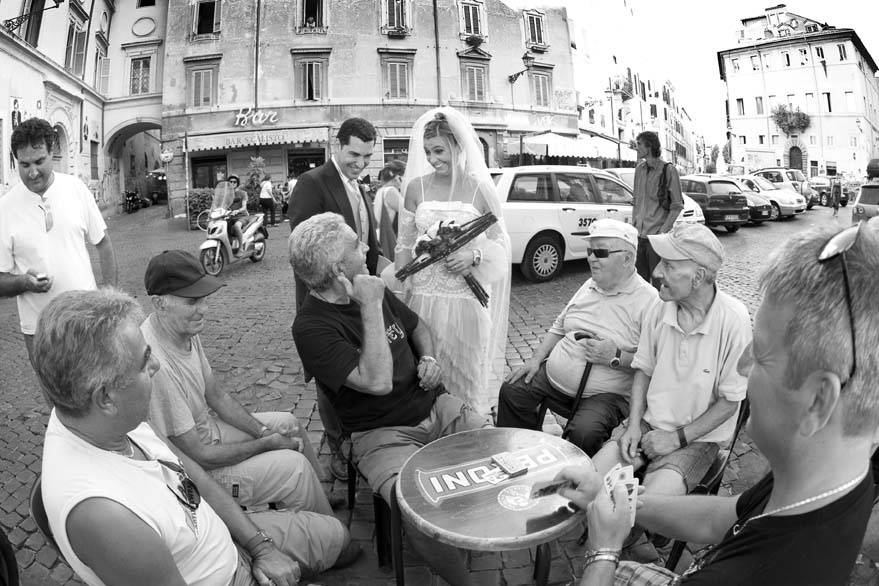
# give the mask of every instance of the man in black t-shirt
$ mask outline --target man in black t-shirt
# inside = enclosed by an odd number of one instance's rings
[[[485,426],[489,423],[461,400],[443,392],[441,371],[432,355],[433,347],[429,332],[414,313],[387,290],[380,278],[369,275],[366,266],[366,248],[340,214],[324,213],[305,220],[294,229],[289,239],[290,261],[297,275],[310,289],[298,312],[293,325],[293,337],[304,367],[327,389],[332,404],[345,430],[351,437],[354,459],[372,488],[388,502],[399,470],[411,454],[423,446],[445,435]],[[407,527],[407,534],[418,552],[451,584],[470,584],[470,578],[459,551],[427,538],[415,527]]]
[[[567,468],[559,474],[573,482],[574,487],[560,492],[588,511],[590,547],[580,586],[656,586],[677,583],[696,586],[766,585],[840,585],[846,583],[859,550],[871,511],[874,491],[870,460],[879,435],[879,391],[874,383],[879,374],[879,312],[875,311],[879,298],[874,276],[879,273],[879,220],[838,232],[816,229],[798,233],[770,258],[760,279],[764,299],[755,316],[752,342],[739,363],[739,371],[747,377],[751,412],[747,432],[770,463],[771,472],[743,494],[733,497],[640,495],[637,508],[637,524],[661,534],[691,542],[716,544],[680,576],[656,566],[619,562],[619,550],[630,528],[630,508],[621,482],[608,496],[595,469]]]

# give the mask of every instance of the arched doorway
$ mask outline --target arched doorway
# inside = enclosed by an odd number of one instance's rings
[[[57,135],[57,141],[53,148],[52,156],[55,170],[64,173],[69,173],[68,150],[69,147],[68,142],[67,132],[61,124],[57,124],[53,127]]]
[[[160,176],[165,183],[160,186],[156,179],[159,176],[149,172],[162,167],[159,157],[161,150],[160,130],[162,125],[158,119],[145,117],[126,120],[105,134],[104,152],[106,156],[106,170],[102,179],[102,190],[105,200],[109,203],[123,204],[125,191],[136,191],[145,197],[167,198],[167,191],[160,193],[161,189],[167,190],[167,183],[163,172]]]
[[[792,146],[789,151],[789,161],[788,168],[792,169],[796,169],[803,170],[803,159],[802,150],[797,146]]]

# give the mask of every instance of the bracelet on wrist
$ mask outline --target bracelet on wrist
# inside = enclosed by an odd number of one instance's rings
[[[258,529],[255,535],[246,542],[242,547],[246,550],[253,556],[257,554],[266,544],[274,545],[274,540],[261,529]]]
[[[585,558],[584,566],[588,566],[596,562],[601,561],[605,561],[613,563],[615,566],[619,564],[620,558],[619,554],[602,553],[589,556]]]
[[[419,362],[424,361],[430,362],[436,364],[437,360],[433,357],[428,355],[425,355],[420,358]]]
[[[598,548],[596,549],[588,549],[583,553],[584,557],[588,557],[599,554],[621,555],[621,549],[615,548]]]
[[[688,444],[683,425],[682,427],[677,428],[677,435],[679,440],[680,448],[685,448]]]
[[[472,266],[477,266],[481,263],[483,256],[481,249],[476,248],[472,250],[473,257]]]
[[[259,436],[260,438],[264,437],[271,432],[271,430],[268,426],[264,425],[260,428]]]

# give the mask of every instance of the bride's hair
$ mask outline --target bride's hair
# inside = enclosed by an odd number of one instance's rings
[[[438,112],[433,119],[429,120],[425,125],[423,136],[425,141],[428,139],[438,137],[447,139],[453,145],[457,146],[458,142],[454,134],[444,113]]]

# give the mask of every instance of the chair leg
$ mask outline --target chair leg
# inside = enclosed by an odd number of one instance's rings
[[[537,546],[533,575],[536,586],[546,586],[549,576],[551,557],[550,543],[544,543]]]
[[[677,540],[673,544],[665,567],[673,572],[678,563],[686,545],[686,542]]]
[[[390,516],[390,542],[393,565],[396,579],[396,586],[405,586],[403,555],[403,534],[401,514],[394,485],[391,491]]]
[[[389,516],[387,506],[379,494],[373,493],[373,502],[376,531],[375,540],[376,538],[376,549],[379,567],[384,567],[389,564],[388,529]]]
[[[348,509],[350,510],[354,508],[357,482],[357,470],[350,454],[347,459],[348,478],[347,482],[348,496]]]

